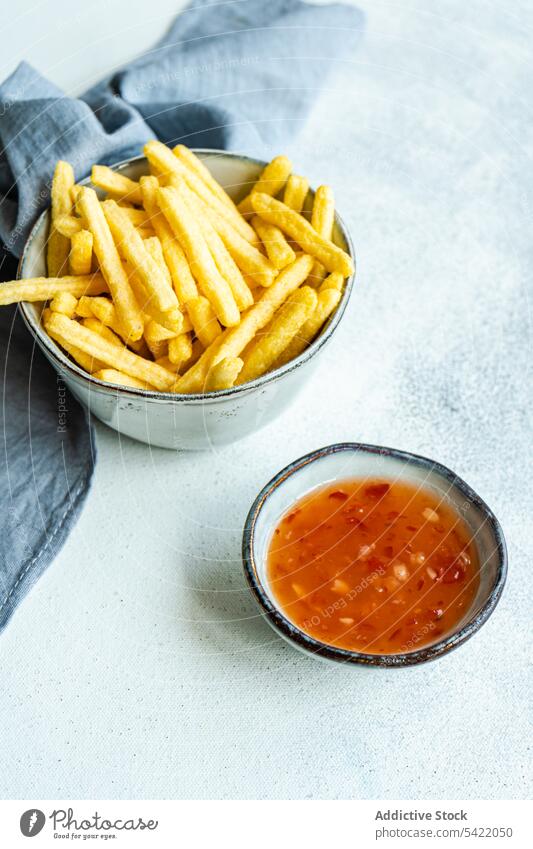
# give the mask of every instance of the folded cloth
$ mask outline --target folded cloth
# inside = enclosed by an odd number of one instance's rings
[[[304,120],[329,71],[352,51],[362,33],[363,15],[355,8],[340,4],[317,6],[297,0],[194,0],[174,21],[168,33],[152,50],[102,81],[79,99],[69,98],[25,62],[0,86],[0,237],[9,252],[19,256],[35,218],[49,203],[50,184],[56,160],[65,158],[73,165],[77,179],[87,175],[94,162],[113,163],[140,153],[144,143],[155,136],[169,144],[183,142],[190,146],[240,150],[259,156],[276,147],[281,150]],[[65,433],[58,429],[59,384],[24,329],[20,317],[1,311],[0,332],[4,370],[2,406],[5,449],[0,469],[0,485],[6,501],[0,528],[0,630],[21,598],[54,557],[76,519],[90,483],[94,460],[92,427],[72,397],[63,394],[68,412]]]

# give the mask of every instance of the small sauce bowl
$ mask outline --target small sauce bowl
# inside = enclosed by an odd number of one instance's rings
[[[297,460],[278,473],[259,494],[248,515],[243,533],[243,560],[246,579],[254,597],[267,621],[276,631],[296,648],[319,659],[356,665],[396,668],[414,665],[438,658],[465,642],[486,622],[499,601],[507,576],[507,551],[501,526],[490,509],[476,493],[451,470],[432,460],[400,450],[355,443],[340,443],[320,449]],[[436,494],[453,508],[467,525],[478,555],[480,571],[479,587],[469,610],[452,631],[421,648],[394,654],[372,654],[340,648],[311,637],[289,620],[281,609],[269,584],[267,574],[267,555],[272,535],[282,516],[303,496],[314,490],[350,478],[389,479],[409,482]]]

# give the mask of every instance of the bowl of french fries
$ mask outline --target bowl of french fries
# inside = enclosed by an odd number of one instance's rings
[[[235,441],[271,421],[291,402],[316,363],[316,357],[337,328],[351,293],[354,275],[354,253],[350,238],[336,211],[331,187],[323,186],[312,192],[306,179],[293,173],[289,159],[282,155],[267,163],[229,152],[190,149],[181,144],[172,149],[155,140],[145,144],[144,155],[112,167],[94,165],[90,178],[76,183],[71,165],[58,161],[52,183],[51,206],[37,221],[22,253],[16,281],[0,284],[0,305],[19,302],[23,317],[36,341],[71,391],[95,417],[123,434],[156,446],[194,450]]]

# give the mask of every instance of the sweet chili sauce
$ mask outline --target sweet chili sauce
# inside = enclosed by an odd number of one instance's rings
[[[437,641],[463,619],[475,596],[479,583],[479,564],[476,549],[466,525],[457,512],[436,493],[407,482],[365,479],[344,481],[314,491],[300,500],[282,517],[272,536],[267,558],[267,577],[273,593],[286,617],[313,638],[338,647],[374,654],[406,653]]]

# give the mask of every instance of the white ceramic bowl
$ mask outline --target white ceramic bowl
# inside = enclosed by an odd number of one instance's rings
[[[354,443],[343,443],[322,448],[294,462],[276,475],[261,492],[254,503],[246,521],[243,538],[243,558],[245,575],[253,595],[270,625],[295,647],[319,659],[357,665],[385,667],[400,667],[418,664],[439,657],[462,644],[480,628],[492,613],[501,595],[507,574],[507,556],[503,532],[495,516],[478,495],[452,471],[433,460],[393,449]],[[348,478],[382,478],[406,481],[434,492],[450,504],[463,518],[471,532],[480,562],[480,585],[471,607],[452,632],[436,639],[434,643],[402,654],[377,655],[346,650],[318,641],[299,629],[280,609],[268,581],[266,570],[267,554],[273,532],[282,517],[297,500],[316,488]]]
[[[288,406],[315,367],[317,355],[332,336],[345,310],[353,285],[353,276],[346,281],[344,293],[337,309],[317,339],[297,358],[279,369],[241,386],[209,394],[181,395],[114,386],[91,377],[72,361],[45,332],[39,321],[40,305],[25,303],[20,306],[23,318],[40,347],[73,394],[94,416],[121,433],[155,446],[178,449],[204,449],[238,440],[270,422]],[[239,155],[220,151],[195,150],[211,172],[236,201],[245,195],[264,166],[264,162]],[[26,243],[18,268],[18,278],[44,276],[46,272],[45,253],[49,222],[49,211],[45,211],[37,221]],[[139,157],[117,165],[115,169],[136,180],[148,170],[145,158]],[[336,215],[333,240],[355,258],[350,237],[340,218]]]

